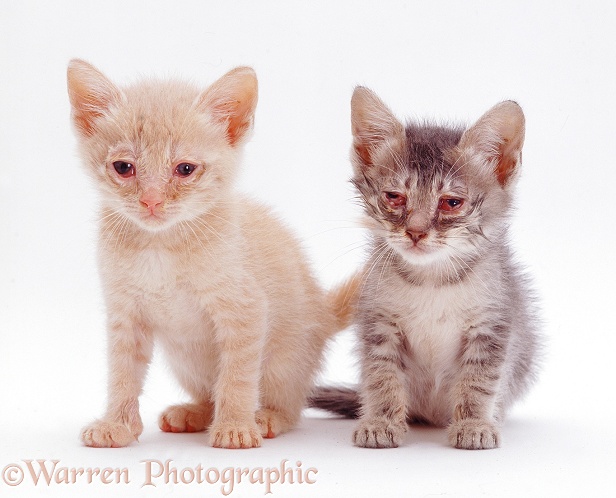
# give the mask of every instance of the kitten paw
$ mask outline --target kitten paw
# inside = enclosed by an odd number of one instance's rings
[[[265,408],[257,411],[255,416],[256,422],[260,429],[261,435],[265,438],[273,438],[289,430],[292,425],[285,415],[275,410]]]
[[[125,424],[113,422],[109,422],[102,420],[98,420],[83,429],[80,436],[82,442],[87,446],[101,448],[115,448],[124,447],[137,440],[142,431],[142,426],[132,429]]]
[[[500,443],[500,437],[499,432],[495,426],[491,423],[480,419],[462,419],[451,423],[448,429],[448,437],[450,444],[456,448],[463,449],[492,449],[498,447]]]
[[[159,417],[159,426],[162,431],[167,432],[179,433],[184,432],[196,432],[205,431],[211,422],[211,415],[212,411],[210,406],[199,405],[195,404],[183,404],[181,405],[174,405],[167,408]]]
[[[210,444],[214,447],[232,449],[243,449],[260,447],[262,442],[262,437],[258,426],[254,423],[236,423],[230,422],[228,423],[215,423],[210,429]]]
[[[382,418],[374,418],[366,420],[361,420],[357,428],[353,434],[353,442],[356,446],[370,448],[393,448],[397,447],[401,444],[403,437],[406,432],[406,425],[401,425],[389,420]]]

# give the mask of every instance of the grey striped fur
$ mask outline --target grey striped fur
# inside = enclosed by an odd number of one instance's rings
[[[514,262],[508,243],[508,223],[524,138],[524,116],[518,104],[507,101],[493,107],[468,129],[420,124],[402,125],[372,91],[358,86],[352,100],[354,183],[364,206],[372,241],[356,318],[360,344],[361,368],[359,424],[353,435],[354,444],[364,447],[396,447],[402,443],[408,420],[421,420],[446,428],[451,446],[469,449],[489,449],[500,445],[500,426],[510,405],[527,391],[535,377],[540,341],[533,295],[523,271]],[[350,404],[353,398],[347,391],[346,397]],[[330,409],[341,406],[330,401]],[[320,406],[326,405],[321,395]]]

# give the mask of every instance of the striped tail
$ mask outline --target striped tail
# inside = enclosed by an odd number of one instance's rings
[[[312,408],[316,408],[328,411],[342,416],[346,418],[351,418],[355,419],[360,417],[361,404],[358,392],[354,389],[339,387],[325,387],[319,386],[314,389],[312,394],[308,399],[308,406]]]

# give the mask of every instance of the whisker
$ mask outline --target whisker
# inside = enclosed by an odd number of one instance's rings
[[[363,230],[363,227],[359,226],[336,226],[338,227],[323,230],[303,237],[303,240],[309,240],[316,237],[335,231],[342,230],[342,229],[347,230]]]
[[[129,221],[124,215],[115,211],[113,213],[105,217],[104,223],[102,223],[101,228],[102,233],[105,238],[105,244],[108,245],[113,242],[113,252],[116,252],[122,244]]]
[[[232,247],[228,241],[223,237],[212,227],[199,218],[192,218],[191,220],[187,220],[197,229],[207,241],[210,237],[205,233],[207,232],[215,237],[222,243],[226,246],[230,248]],[[206,232],[202,231],[205,230]]]
[[[366,264],[367,268],[364,272],[365,275],[360,292],[360,295],[363,295],[367,283],[371,275],[374,271],[377,266],[388,253],[393,250],[386,241],[382,241],[381,243],[374,248],[373,252],[368,260]],[[371,263],[370,262],[371,259],[375,259]],[[368,268],[368,264],[370,265]]]
[[[318,271],[322,271],[326,269],[331,265],[340,259],[357,250],[365,247],[366,243],[367,242],[363,241],[359,242],[354,242],[345,246],[343,249],[351,248],[347,250],[335,257],[330,261],[324,265],[320,267]]]
[[[200,236],[196,233],[195,228],[201,232],[203,236],[204,235],[201,231],[198,226],[193,227],[193,223],[191,219],[191,221],[186,221],[182,223],[182,226],[186,226],[190,230],[194,236],[194,238],[200,246],[208,256],[213,257],[213,253],[205,244]],[[188,238],[188,233],[187,236]]]

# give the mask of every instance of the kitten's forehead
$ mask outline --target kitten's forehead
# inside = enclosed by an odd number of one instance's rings
[[[142,171],[148,169],[153,173],[157,171],[165,177],[170,164],[182,160],[197,162],[211,159],[217,149],[213,144],[220,144],[222,137],[217,127],[208,125],[207,117],[197,109],[196,102],[201,92],[198,88],[186,82],[180,81],[146,80],[122,89],[124,97],[116,109],[114,119],[109,123],[116,131],[116,141],[110,148],[111,156],[121,156],[125,159],[137,160]],[[204,144],[209,144],[208,153],[204,152]]]
[[[164,126],[171,131],[181,123],[194,109],[194,103],[200,93],[197,88],[185,82],[177,81],[148,80],[123,89],[126,99],[122,110],[129,114],[138,129],[145,131],[149,128],[159,129]]]
[[[421,125],[413,123],[408,123],[405,129],[406,141],[406,158],[405,165],[409,174],[415,177],[418,184],[432,184],[447,175],[451,170],[453,165],[449,161],[448,152],[458,144],[463,132],[463,128],[428,125]]]
[[[423,191],[435,189],[450,188],[456,179],[457,166],[451,152],[459,142],[464,129],[460,127],[447,127],[410,123],[406,126],[404,140],[388,143],[381,150],[376,163],[378,169],[372,173],[385,188],[403,188]]]
[[[192,104],[200,93],[199,87],[183,80],[172,80],[146,79],[129,86],[123,88],[123,93],[134,103],[150,107],[153,103],[157,109],[162,105],[167,106],[172,105],[181,107]]]

